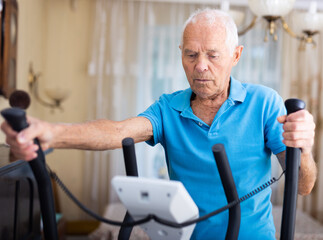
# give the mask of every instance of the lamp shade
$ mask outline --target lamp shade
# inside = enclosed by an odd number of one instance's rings
[[[295,29],[297,32],[308,31],[313,31],[311,32],[318,31],[322,31],[323,29],[323,13],[321,12],[312,13],[308,12],[295,11],[292,15],[293,25],[295,25]]]
[[[251,10],[254,14],[261,17],[262,16],[284,16],[288,14],[292,9],[294,5],[295,1],[296,0],[248,0],[248,3]]]
[[[55,101],[62,101],[66,99],[69,95],[69,91],[68,90],[56,87],[57,88],[51,88],[45,89],[45,92],[48,97]]]

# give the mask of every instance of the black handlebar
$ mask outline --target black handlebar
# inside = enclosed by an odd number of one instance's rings
[[[217,166],[218,170],[228,203],[239,199],[239,198],[231,170],[223,144],[215,144],[212,148],[213,153]],[[238,239],[239,231],[240,227],[241,215],[240,203],[239,203],[229,209],[229,217],[228,226],[225,239],[228,240],[234,240]]]
[[[124,157],[126,173],[127,176],[133,176],[137,177],[138,175],[137,164],[135,152],[134,141],[132,138],[126,138],[122,140],[122,145]],[[118,240],[125,240],[129,239],[132,231],[133,227],[126,227],[122,226],[119,231]],[[131,216],[128,211],[127,211],[123,221],[123,223],[128,223],[133,222],[133,218]]]
[[[57,240],[58,238],[56,219],[52,188],[51,181],[46,169],[45,162],[45,157],[38,140],[36,138],[34,141],[38,146],[37,157],[29,162],[29,164],[33,172],[38,186],[38,190],[40,203],[40,207],[42,215],[43,226],[44,230],[44,236],[46,240]],[[25,111],[19,108],[9,108],[2,111],[1,110],[1,114],[6,120],[14,130],[18,132],[28,127],[29,125],[26,120]]]
[[[286,152],[286,162],[285,182],[284,195],[283,206],[281,227],[280,236],[280,240],[290,240],[294,239],[295,226],[296,212],[297,203],[298,185],[298,178],[300,162],[300,158],[301,150],[298,148],[287,147]],[[302,100],[296,99],[289,99],[285,101],[285,105],[287,110],[287,115],[297,111],[305,108],[305,104]]]
[[[28,127],[29,125],[26,120],[26,116],[25,111],[19,108],[9,108],[8,109],[4,109],[2,112],[1,110],[1,114],[10,125],[12,128],[14,130],[18,132]]]
[[[137,164],[135,152],[134,141],[132,138],[126,138],[122,140],[122,145],[124,157],[126,173],[127,176],[133,176],[137,177],[138,175]]]

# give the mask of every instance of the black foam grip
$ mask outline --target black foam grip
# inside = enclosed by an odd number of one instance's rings
[[[126,171],[126,175],[129,176],[138,176],[137,164],[136,159],[134,143],[134,140],[131,138],[126,138],[124,139],[123,139],[122,143],[124,158]]]
[[[28,127],[30,125],[27,123],[26,116],[25,111],[24,111],[19,108],[8,108],[2,111],[1,110],[1,114],[9,124],[12,128],[14,130],[18,132]]]
[[[305,102],[299,99],[291,98],[292,99],[288,99],[285,101],[285,105],[287,112],[287,114],[290,114],[295,112],[301,110],[305,109],[306,105]]]
[[[137,177],[138,175],[137,164],[135,150],[134,144],[134,140],[131,138],[124,138],[122,141],[122,145],[124,157],[126,173],[127,176],[133,176]],[[118,240],[125,240],[129,239],[132,231],[133,227],[124,227],[122,226],[119,231]],[[123,223],[126,223],[133,222],[133,218],[131,216],[128,211],[127,211],[123,221]]]
[[[287,147],[286,150],[286,165],[284,195],[282,215],[281,229],[280,240],[290,240],[294,239],[295,226],[296,212],[297,203],[298,185],[298,178],[300,162],[300,158],[301,150],[297,148]],[[305,108],[305,104],[302,100],[296,99],[289,99],[285,101],[286,111],[287,109],[287,115]]]
[[[212,148],[213,153],[217,166],[218,170],[228,203],[238,199],[239,198],[234,181],[231,170],[223,144],[215,144]],[[227,231],[225,240],[234,240],[238,239],[241,217],[241,213],[240,204],[238,204],[233,207],[229,209],[229,219]]]
[[[43,223],[44,233],[45,240],[57,240],[58,238],[56,219],[55,212],[54,201],[51,182],[45,166],[45,159],[44,154],[39,143],[37,139],[33,141],[38,145],[39,149],[37,152],[37,158],[28,162],[33,172],[38,186],[38,190]],[[9,108],[2,111],[1,110],[1,114],[13,129],[18,132],[28,127],[29,126],[26,120],[26,114],[22,109],[18,108]]]

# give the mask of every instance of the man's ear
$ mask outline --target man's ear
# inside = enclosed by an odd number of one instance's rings
[[[179,44],[179,49],[182,50],[182,46],[180,45]]]
[[[234,52],[234,56],[232,57],[234,57],[233,66],[237,65],[238,61],[239,62],[242,52],[242,51],[244,47],[242,45],[238,45],[240,46],[237,46]]]

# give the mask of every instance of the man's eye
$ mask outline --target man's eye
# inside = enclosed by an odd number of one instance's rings
[[[196,57],[196,54],[192,54],[188,55],[188,57],[192,58]]]
[[[220,57],[217,55],[210,55],[209,57],[213,59]]]

